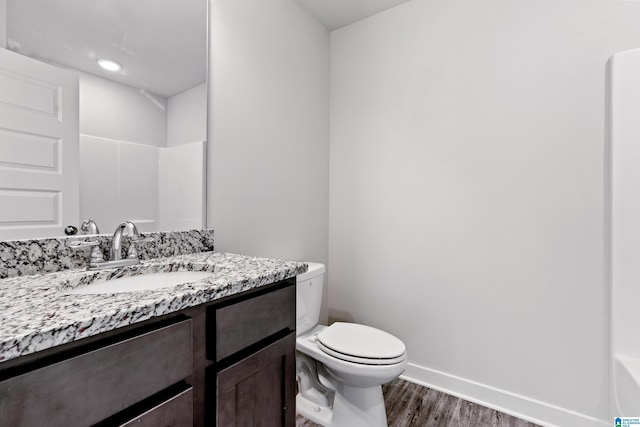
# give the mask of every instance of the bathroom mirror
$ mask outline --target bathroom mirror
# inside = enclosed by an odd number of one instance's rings
[[[79,75],[79,149],[80,221],[91,217],[98,224],[101,233],[112,233],[119,221],[133,220],[141,231],[179,230],[205,228],[205,178],[207,103],[207,0],[6,0],[6,48]],[[119,70],[109,71],[98,66],[100,59],[110,60],[122,66]]]

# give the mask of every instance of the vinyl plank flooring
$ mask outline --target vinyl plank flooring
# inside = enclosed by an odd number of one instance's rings
[[[400,379],[397,379],[383,387],[389,427],[530,427],[539,427],[537,425],[464,400],[459,398]],[[297,414],[296,427],[320,427]]]

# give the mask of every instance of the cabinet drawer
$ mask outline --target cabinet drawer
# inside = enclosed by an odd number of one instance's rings
[[[20,426],[70,426],[91,425],[191,375],[193,363],[192,352],[192,323],[189,318],[178,322],[120,341],[14,377],[0,382],[0,419],[3,425]]]
[[[295,305],[296,301],[295,284],[289,286],[225,306],[215,306],[210,308],[208,314],[210,327],[207,334],[215,333],[215,340],[209,337],[208,342],[215,343],[215,347],[209,345],[208,358],[215,361],[219,361],[282,330],[295,330]]]
[[[193,427],[193,388],[189,389],[165,401],[139,416],[125,423],[120,425],[120,427],[156,427],[160,426],[183,427]]]

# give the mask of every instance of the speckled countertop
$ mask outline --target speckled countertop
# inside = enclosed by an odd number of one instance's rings
[[[307,265],[303,263],[214,252],[203,252],[192,254],[153,259],[136,266],[93,272],[78,269],[52,273],[9,278],[0,280],[0,363],[24,355],[33,353],[155,317],[211,301],[295,276],[307,270]],[[167,271],[212,271],[211,276],[199,281],[161,289],[110,294],[68,295],[70,289],[97,281],[112,278]]]

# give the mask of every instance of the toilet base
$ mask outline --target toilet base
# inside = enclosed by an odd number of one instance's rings
[[[387,420],[382,391],[382,387],[378,386],[365,388],[353,387],[334,382],[335,390],[332,407],[320,405],[307,399],[300,394],[296,395],[296,409],[299,414],[311,421],[326,427],[387,427]]]

